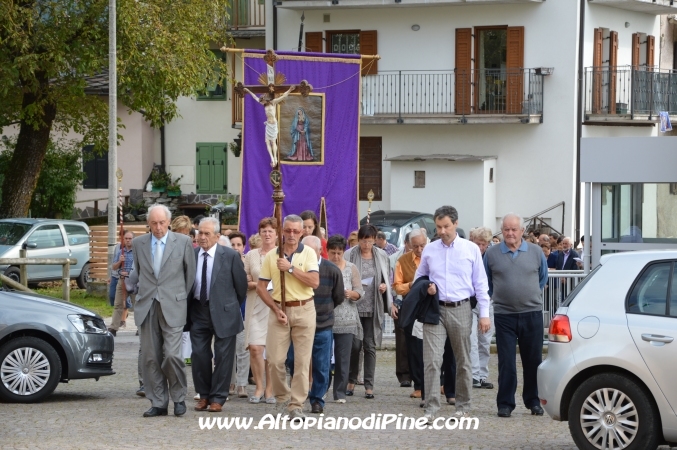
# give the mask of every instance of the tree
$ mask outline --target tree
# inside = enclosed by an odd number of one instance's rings
[[[10,164],[12,168],[3,179],[0,217],[18,217],[26,215],[37,183],[51,136],[71,131],[81,134],[85,143],[94,144],[96,152],[106,148],[107,134],[107,99],[87,94],[87,78],[106,73],[108,61],[108,0],[3,0],[0,4],[0,129],[15,125],[19,130],[16,145]],[[215,81],[216,73],[228,73],[225,62],[216,58],[209,48],[226,44],[227,0],[184,0],[173,2],[162,0],[118,0],[118,100],[134,111],[140,111],[153,126],[158,127],[177,116],[176,99],[192,95],[206,83]]]
[[[35,190],[31,198],[30,207],[31,216],[45,218],[70,218],[75,205],[77,189],[85,178],[80,162],[82,157],[82,150],[79,141],[69,141],[63,140],[56,142],[50,140],[43,163],[43,167],[40,173]],[[11,169],[11,162],[16,142],[7,139],[4,143],[4,149],[0,148],[0,181]]]

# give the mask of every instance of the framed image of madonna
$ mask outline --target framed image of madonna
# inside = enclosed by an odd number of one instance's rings
[[[281,164],[308,165],[324,165],[324,134],[325,98],[323,93],[311,93],[306,97],[296,94],[291,94],[278,106],[279,138],[279,158]]]

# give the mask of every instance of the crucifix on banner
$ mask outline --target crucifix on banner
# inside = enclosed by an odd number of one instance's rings
[[[270,181],[273,187],[273,193],[272,197],[275,205],[275,217],[277,222],[278,230],[282,230],[282,207],[285,196],[282,189],[282,175],[280,169],[278,143],[278,124],[276,106],[291,93],[298,93],[307,98],[313,88],[306,80],[302,80],[298,85],[285,85],[286,77],[283,73],[274,71],[278,57],[273,50],[268,50],[263,58],[266,63],[266,73],[260,73],[258,80],[260,84],[247,86],[239,82],[235,85],[234,90],[238,96],[243,97],[248,94],[264,107],[266,116],[265,129],[265,137],[266,147],[271,160],[271,166]],[[281,291],[281,305],[283,312],[285,307],[285,275],[282,271],[280,275]],[[285,256],[282,244],[282,235],[281,231],[278,235],[278,254],[281,259]]]

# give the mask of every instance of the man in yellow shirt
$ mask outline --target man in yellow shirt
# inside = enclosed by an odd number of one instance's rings
[[[412,251],[403,254],[396,263],[395,270],[393,288],[397,294],[402,296],[402,301],[406,301],[406,296],[409,292],[413,283],[416,271],[420,263],[423,250],[427,243],[427,238],[425,230],[421,229],[415,229],[409,233],[410,244]],[[414,392],[409,396],[413,398],[420,398],[424,395],[423,378],[423,355],[422,340],[412,335],[414,325],[408,327],[404,330],[407,346],[407,355],[410,375],[414,383]],[[397,317],[399,313],[399,308],[393,303],[391,311],[393,317]]]
[[[319,286],[319,267],[316,253],[313,249],[304,246],[300,241],[302,233],[303,221],[298,215],[287,215],[283,223],[283,246],[284,258],[279,258],[277,249],[270,250],[264,258],[256,290],[258,295],[273,312],[269,317],[266,344],[267,361],[271,368],[272,388],[281,411],[286,406],[290,419],[305,419],[302,408],[309,391],[309,370],[316,325],[316,315],[313,294],[313,290]],[[290,389],[286,382],[285,362],[290,344],[294,345],[294,375]],[[280,277],[282,272],[285,277],[285,310],[280,309],[281,296]],[[272,297],[268,290],[268,284],[272,281],[273,286]]]

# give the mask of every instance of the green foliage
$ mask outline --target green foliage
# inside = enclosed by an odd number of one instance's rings
[[[85,177],[81,164],[82,151],[80,143],[76,141],[61,141],[49,143],[38,182],[30,203],[30,209],[32,217],[49,218],[70,218],[75,204],[77,188],[81,184]],[[15,142],[10,140],[4,140],[0,148],[0,185],[7,170],[12,170],[11,160],[13,155]]]
[[[172,179],[172,177],[171,173],[168,173],[167,176],[170,181],[167,185],[167,191],[169,192],[173,192],[180,191],[180,181],[183,177],[183,175],[175,179]]]

